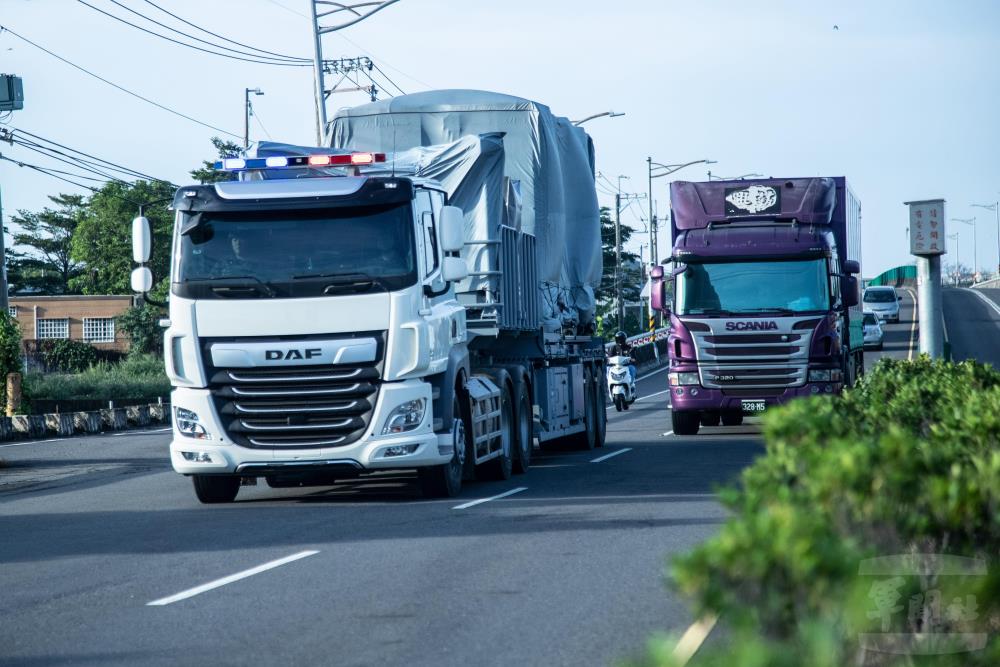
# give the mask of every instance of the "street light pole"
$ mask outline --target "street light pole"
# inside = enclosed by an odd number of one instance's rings
[[[591,115],[579,120],[571,121],[572,125],[578,126],[590,120],[606,116],[611,118],[625,115],[625,112],[615,112],[611,110]]]
[[[997,277],[1000,278],[1000,201],[998,201],[988,205],[982,204],[971,204],[972,207],[976,207],[994,211],[996,215],[997,229],[997,250],[998,254],[997,267]]]
[[[244,147],[246,150],[249,146],[249,121],[251,113],[251,104],[249,96],[251,92],[257,96],[261,96],[265,93],[258,88],[253,89],[245,88],[245,102],[244,109],[245,113],[244,117],[245,121],[244,128]]]
[[[970,218],[965,219],[953,218],[950,220],[960,222],[971,225],[973,228],[974,238],[973,242],[974,250],[974,258],[972,270],[973,278],[973,282],[975,282],[975,277],[978,271],[978,255],[977,248],[976,225],[976,217],[974,216]]]
[[[615,197],[615,233],[616,255],[615,278],[615,287],[617,311],[617,328],[624,331],[624,302],[622,298],[622,277],[621,254],[622,248],[620,219],[621,207],[621,179],[628,179],[628,176],[619,175],[617,178],[617,191]]]
[[[955,266],[955,270],[952,276],[954,285],[957,286],[960,272],[960,252],[959,233],[957,232],[946,237],[955,241],[955,253],[956,259]]]

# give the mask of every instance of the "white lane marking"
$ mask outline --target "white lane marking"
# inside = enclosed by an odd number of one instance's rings
[[[639,397],[636,401],[641,401],[648,398],[653,398],[669,392],[672,390],[667,389],[655,393],[644,396]]]
[[[967,288],[962,288],[966,291],[972,292],[991,308],[1000,316],[1000,306],[999,306],[985,295],[978,291],[973,289]]]
[[[668,431],[663,433],[662,436],[667,437],[675,434],[674,433],[672,430],[670,430]]]
[[[233,574],[181,592],[171,596],[158,599],[147,603],[147,606],[163,606],[201,594],[208,591],[263,572],[319,553],[317,550],[306,550]]]
[[[58,439],[34,440],[23,442],[0,445],[0,448],[9,447],[13,447],[29,445],[56,442],[67,442],[72,439],[66,438],[56,438]]]
[[[912,324],[911,324],[909,348],[907,360],[912,360],[914,355],[915,347],[915,336],[918,319],[917,308],[917,299],[915,293],[909,288],[906,289],[913,303]]]
[[[674,659],[679,667],[686,665],[700,647],[716,623],[718,617],[708,614],[691,625],[680,638],[672,653]]]
[[[668,370],[669,366],[666,365],[661,368],[650,372],[640,377],[637,377],[637,381],[639,381],[660,373]]]
[[[457,510],[469,508],[481,504],[506,497],[528,490],[527,487],[518,487],[511,490],[491,497],[475,500],[453,507],[452,509]]]
[[[613,452],[597,458],[590,461],[590,463],[598,463],[627,452],[632,450],[630,448],[624,448]]]
[[[128,431],[117,433],[113,433],[111,437],[118,437],[141,434],[142,433],[156,433],[160,432],[171,431],[173,427],[165,427],[167,428],[153,429],[146,429],[135,431]]]

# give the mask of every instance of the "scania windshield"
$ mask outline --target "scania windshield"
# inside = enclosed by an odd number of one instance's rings
[[[328,295],[375,290],[398,290],[413,284],[417,276],[411,207],[408,203],[311,210],[278,210],[202,213],[187,232],[180,235],[172,289],[175,294],[189,298],[280,298]]]
[[[682,315],[726,315],[756,313],[793,314],[803,312],[827,310],[830,306],[826,259],[758,262],[691,263],[677,277],[677,314]]]

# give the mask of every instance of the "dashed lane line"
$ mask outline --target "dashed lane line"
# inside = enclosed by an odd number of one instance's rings
[[[528,487],[519,487],[491,497],[479,499],[455,506],[451,509],[458,510],[465,509],[495,500],[501,499],[527,490]]]
[[[682,667],[687,664],[701,646],[715,625],[717,620],[716,616],[709,614],[690,625],[682,636],[673,650],[672,654],[676,664]]]
[[[594,459],[589,462],[591,463],[599,463],[632,450],[627,447],[615,451],[600,457]]]
[[[281,566],[320,553],[316,550],[306,550],[275,560],[257,566],[198,586],[167,597],[161,598],[147,603],[147,606],[163,606],[196,596],[200,594]]]

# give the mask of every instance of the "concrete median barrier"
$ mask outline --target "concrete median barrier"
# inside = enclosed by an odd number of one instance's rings
[[[148,426],[150,423],[150,411],[148,406],[142,405],[136,406],[129,406],[125,408],[127,420],[127,424],[135,426]]]
[[[45,418],[41,415],[16,415],[11,418],[13,426],[15,432],[22,437],[33,438],[42,437],[46,432]]]
[[[0,418],[0,441],[10,440],[16,437],[11,418],[5,416]]]
[[[47,413],[44,416],[45,429],[50,433],[59,436],[70,436],[74,434],[74,425],[72,415],[67,413]]]
[[[124,430],[128,425],[125,408],[108,408],[100,410],[101,417],[104,427],[110,430]]]
[[[73,413],[73,425],[76,432],[89,434],[98,433],[102,430],[103,422],[100,411],[82,411]]]

